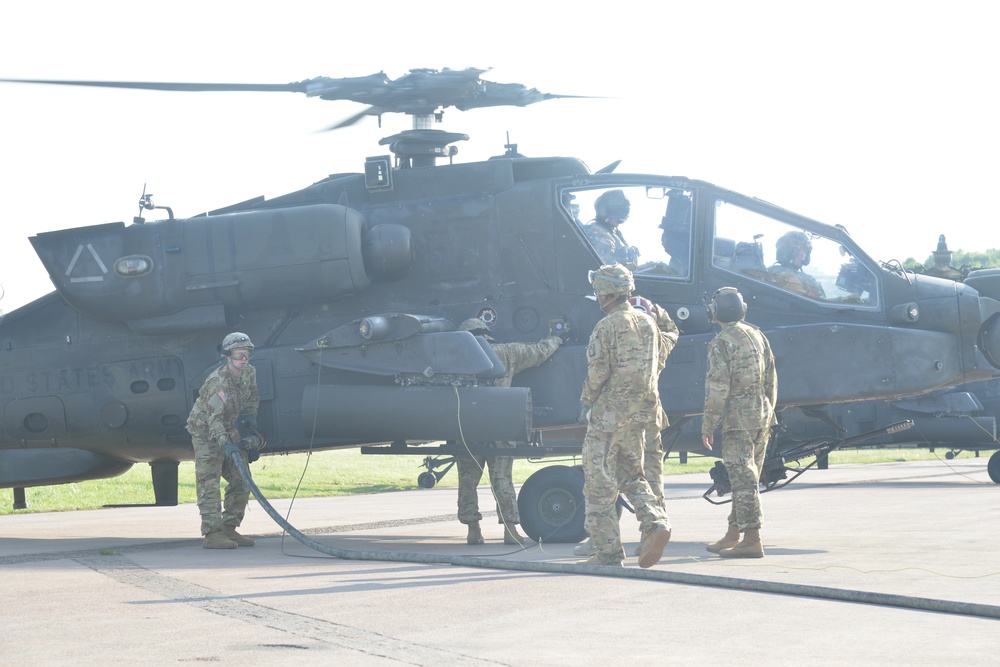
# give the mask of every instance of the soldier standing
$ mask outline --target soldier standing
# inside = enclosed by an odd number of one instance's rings
[[[622,264],[603,265],[590,276],[599,305],[606,316],[595,327],[588,346],[588,373],[581,396],[588,425],[583,447],[584,491],[586,510],[585,526],[596,547],[596,553],[583,564],[621,566],[624,557],[615,505],[619,492],[624,493],[635,509],[644,537],[639,558],[639,567],[648,568],[658,562],[671,534],[670,524],[643,474],[644,430],[658,418],[658,376],[666,357],[667,348],[664,337],[651,317],[633,308],[626,300],[634,288],[632,273]]]
[[[760,537],[762,514],[759,493],[759,480],[772,425],[776,424],[775,409],[777,394],[777,380],[774,358],[767,339],[760,330],[744,321],[747,306],[737,288],[724,287],[716,291],[709,308],[713,322],[721,325],[723,330],[709,343],[702,436],[703,444],[710,450],[713,443],[715,430],[721,423],[722,457],[732,487],[732,507],[728,520],[728,530],[723,538],[707,546],[708,551],[730,558],[759,558],[765,556]]]
[[[237,533],[236,528],[241,524],[250,495],[250,490],[232,461],[224,452],[225,445],[241,441],[241,435],[236,425],[242,414],[250,431],[257,431],[256,416],[260,405],[254,366],[248,365],[255,347],[246,333],[232,332],[225,337],[219,349],[223,357],[223,364],[209,375],[201,387],[187,422],[187,430],[191,434],[194,451],[198,505],[201,518],[201,532],[204,536],[203,547],[207,549],[227,549],[253,546],[255,541]],[[228,482],[223,506],[220,487],[222,477]]]
[[[459,481],[458,494],[458,517],[460,522],[468,526],[467,544],[484,544],[480,523],[482,516],[479,510],[477,489],[485,466],[489,468],[490,484],[497,502],[497,511],[499,522],[504,525],[504,544],[523,545],[529,540],[518,532],[516,526],[520,521],[512,477],[513,458],[508,456],[481,456],[474,458],[470,455],[461,455],[456,457]],[[552,335],[537,343],[495,343],[489,333],[489,326],[481,318],[471,318],[461,323],[459,330],[486,337],[506,369],[506,375],[494,381],[494,386],[510,387],[514,375],[523,370],[537,366],[549,359],[564,342],[560,336]],[[516,443],[505,441],[494,442],[496,448],[513,447]]]
[[[669,424],[667,416],[660,403],[658,395],[658,400],[655,420],[644,428],[643,440],[644,444],[643,473],[653,493],[660,508],[666,513],[665,502],[663,496],[663,457],[661,433]],[[665,354],[661,354],[662,363],[658,365],[657,375],[662,373],[666,360],[679,338],[679,331],[666,309],[641,296],[628,298],[628,303],[638,310],[653,317],[660,331]],[[596,554],[596,548],[592,539],[574,549],[574,556],[590,556]],[[635,550],[635,556],[641,555],[642,541]]]
[[[670,424],[658,394],[656,416],[652,423],[648,424],[644,432],[644,453],[643,468],[645,478],[650,485],[659,506],[665,512],[665,503],[663,497],[663,457],[661,433]],[[667,358],[679,339],[679,330],[667,311],[658,305],[643,297],[634,297],[628,301],[635,308],[650,315],[656,323],[661,335],[661,342],[664,348],[657,371],[657,379],[663,371]]]

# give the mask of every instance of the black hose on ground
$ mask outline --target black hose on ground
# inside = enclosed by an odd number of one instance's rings
[[[326,545],[301,532],[285,520],[264,497],[253,480],[237,444],[229,444],[225,450],[260,504],[279,526],[302,544],[319,552],[342,559],[427,564],[444,564],[467,567],[548,573],[589,575],[654,581],[833,600],[989,618],[1000,619],[1000,606],[843,589],[706,575],[690,574],[661,570],[598,566],[542,561],[517,561],[480,557],[397,552],[348,550]]]

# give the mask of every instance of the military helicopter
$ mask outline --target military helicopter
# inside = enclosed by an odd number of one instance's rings
[[[483,70],[415,70],[395,81],[383,75],[282,84],[221,84],[23,80],[19,82],[197,91],[225,90],[290,91],[370,105],[337,128],[366,116],[397,112],[412,115],[414,127],[380,141],[389,153],[359,160],[357,173],[334,174],[288,195],[237,202],[186,219],[144,194],[134,220],[39,233],[30,239],[56,290],[5,315],[0,323],[0,392],[4,400],[0,447],[0,488],[15,488],[15,504],[25,504],[24,488],[116,476],[138,462],[150,463],[156,504],[177,504],[177,464],[194,457],[184,423],[201,382],[218,364],[217,344],[233,329],[253,339],[261,405],[258,420],[270,454],[361,446],[363,453],[425,455],[425,480],[435,480],[441,457],[482,450],[498,439],[525,443],[510,453],[528,458],[578,454],[583,428],[578,422],[588,334],[601,317],[587,275],[603,263],[584,225],[608,192],[629,205],[622,231],[631,245],[636,292],[666,307],[683,333],[660,380],[663,403],[677,431],[702,411],[706,347],[714,332],[704,304],[720,286],[737,286],[749,303],[748,319],[765,330],[778,360],[780,408],[905,397],[991,377],[1000,367],[1000,278],[972,286],[913,274],[897,263],[878,263],[843,230],[707,182],[676,176],[616,173],[617,163],[593,172],[577,157],[523,157],[514,144],[485,162],[454,163],[454,143],[468,136],[431,128],[448,106],[465,109],[502,104],[521,106],[558,97],[521,86],[482,81]],[[573,466],[551,465],[532,474],[520,491],[521,523],[532,539],[581,540],[582,474]],[[474,315],[485,319],[497,341],[535,341],[553,331],[570,339],[547,363],[516,376],[514,388],[488,386],[502,370],[487,341],[456,327]],[[807,267],[822,291],[807,293],[773,273],[778,240],[789,236],[808,242]],[[162,219],[144,219],[150,210],[166,211]]]

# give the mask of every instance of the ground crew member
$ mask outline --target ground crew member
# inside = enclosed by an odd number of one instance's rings
[[[777,380],[774,358],[767,339],[760,330],[744,321],[746,305],[739,291],[731,287],[723,287],[716,292],[709,307],[713,322],[721,325],[722,329],[709,344],[702,435],[703,444],[709,449],[714,442],[714,432],[721,424],[722,458],[732,489],[732,506],[728,521],[728,530],[723,538],[707,546],[707,550],[728,558],[757,558],[765,556],[760,535],[762,516],[759,493],[759,479],[772,426],[776,423],[775,410],[777,391]]]
[[[621,566],[624,557],[615,505],[620,491],[633,506],[645,537],[639,557],[639,567],[650,567],[658,562],[670,537],[671,526],[643,474],[643,431],[657,419],[659,370],[665,362],[667,347],[664,337],[651,317],[633,308],[626,300],[634,288],[632,273],[622,264],[603,265],[590,276],[599,305],[606,315],[595,327],[588,346],[588,371],[581,397],[588,429],[583,444],[584,490],[586,510],[585,526],[596,547],[596,552],[584,564]]]
[[[498,520],[504,527],[504,544],[523,546],[529,540],[517,531],[516,525],[520,522],[512,476],[513,458],[508,456],[481,456],[474,458],[470,455],[458,455],[456,459],[459,480],[458,499],[458,520],[468,526],[467,544],[484,544],[480,523],[482,517],[478,505],[478,487],[485,465],[489,468],[490,484],[497,503]],[[471,318],[462,323],[458,329],[487,338],[506,370],[506,375],[494,381],[494,386],[510,387],[514,375],[523,370],[537,366],[549,359],[564,342],[560,336],[552,335],[537,343],[496,343],[489,334],[489,326],[481,318]],[[497,448],[514,447],[516,443],[505,441],[498,441],[494,443]]]
[[[248,431],[257,432],[256,418],[259,405],[259,398],[254,367],[248,364],[253,355],[254,345],[245,333],[233,332],[225,337],[219,349],[223,357],[223,364],[211,373],[202,385],[187,422],[194,450],[198,506],[201,517],[201,532],[204,536],[203,547],[209,549],[225,549],[254,546],[254,541],[238,533],[236,529],[242,522],[250,494],[250,490],[231,459],[224,452],[225,445],[242,440],[237,421],[243,415]],[[223,477],[228,482],[223,505],[221,496],[220,481]]]
[[[663,457],[661,433],[669,424],[667,416],[663,409],[658,397],[657,417],[654,422],[646,426],[643,436],[644,441],[643,474],[649,485],[661,510],[666,514],[665,503],[663,496]],[[665,334],[664,340],[666,355],[661,355],[663,362],[657,372],[661,374],[666,360],[679,338],[679,331],[666,309],[641,296],[635,296],[628,299],[628,303],[640,311],[653,317],[661,333]],[[574,556],[590,556],[597,552],[593,540],[589,540],[574,549]],[[635,550],[635,556],[641,555],[642,541]]]

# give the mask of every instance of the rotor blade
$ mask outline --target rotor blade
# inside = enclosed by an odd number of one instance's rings
[[[376,116],[382,114],[384,110],[378,107],[370,106],[360,112],[328,127],[318,130],[318,132],[323,132],[335,130],[350,126],[356,123],[366,116],[372,115]]]
[[[0,79],[0,82],[41,84],[116,88],[195,92],[206,91],[222,92],[231,91],[269,92],[306,92],[304,82],[281,84],[235,83],[191,83],[107,81],[53,80],[16,79]]]

